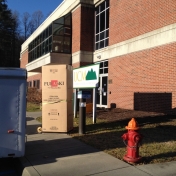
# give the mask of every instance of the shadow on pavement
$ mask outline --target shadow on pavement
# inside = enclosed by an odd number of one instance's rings
[[[38,165],[56,162],[59,158],[68,157],[78,155],[88,154],[98,152],[98,150],[81,142],[72,138],[66,136],[68,135],[64,134],[60,134],[59,133],[58,138],[60,137],[60,139],[52,139],[51,141],[52,135],[56,135],[58,134],[39,134],[39,136],[37,136],[38,140],[28,141],[26,144],[26,148],[25,157],[26,159],[31,161],[32,163],[32,165]],[[39,138],[41,138],[44,137],[45,139],[40,140]]]
[[[38,134],[37,129],[39,127],[41,127],[41,124],[37,124],[33,125],[27,125],[26,131],[26,135],[29,135]]]
[[[26,120],[29,121],[34,120],[36,118],[30,117],[26,117]]]
[[[18,165],[16,165],[17,161],[17,158],[0,158],[0,175],[3,176],[15,176],[19,175],[17,173],[17,169]]]

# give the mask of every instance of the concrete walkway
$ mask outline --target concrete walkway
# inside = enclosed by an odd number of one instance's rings
[[[37,127],[41,126],[41,124],[35,120],[35,118],[41,116],[41,112],[35,113],[27,113],[27,137],[25,157],[19,159],[23,168],[21,175],[26,176],[124,176],[128,175],[133,176],[172,176],[176,175],[176,162],[172,162],[160,164],[153,164],[145,165],[133,166],[111,156],[105,153],[83,143],[78,140],[74,139],[67,134],[53,133],[49,133],[37,134]]]

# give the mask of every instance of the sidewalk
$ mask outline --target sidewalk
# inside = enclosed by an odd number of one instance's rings
[[[41,115],[40,111],[36,113],[27,113],[27,135],[26,150],[24,158],[20,158],[21,163],[23,167],[23,170],[21,175],[26,176],[90,176],[124,176],[128,175],[133,176],[167,176],[176,175],[176,162],[172,162],[160,164],[152,164],[146,165],[132,166],[103,152],[102,152],[75,139],[66,134],[54,133],[49,133],[37,134],[37,127],[42,125],[34,119]]]

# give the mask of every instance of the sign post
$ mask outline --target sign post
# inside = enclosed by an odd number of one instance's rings
[[[74,118],[77,118],[77,89],[74,89],[74,107],[73,105],[74,111]]]
[[[96,95],[97,88],[94,88],[93,91],[93,124],[97,123],[96,122],[96,111],[97,97],[97,93]]]
[[[91,97],[91,92],[89,91],[79,91],[78,94],[78,98],[80,99],[79,106],[79,134],[85,134],[86,118],[86,99],[92,98]]]
[[[96,90],[97,85],[98,87],[99,77],[99,64],[93,64],[95,65],[91,65],[79,68],[73,70],[73,88],[76,89],[93,89],[93,123],[96,123]],[[80,104],[82,99],[90,98],[88,94],[90,93],[88,93],[86,94],[84,90],[84,95],[83,93],[81,94],[85,97],[80,97],[81,93],[79,91],[78,94],[78,98],[80,98]]]
[[[85,134],[85,130],[86,118],[86,99],[82,98],[81,97],[79,104],[79,134]]]

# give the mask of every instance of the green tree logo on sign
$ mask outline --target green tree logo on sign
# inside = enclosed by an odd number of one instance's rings
[[[93,69],[92,69],[89,71],[88,72],[86,76],[86,80],[96,80],[97,78],[95,70],[94,72]]]

